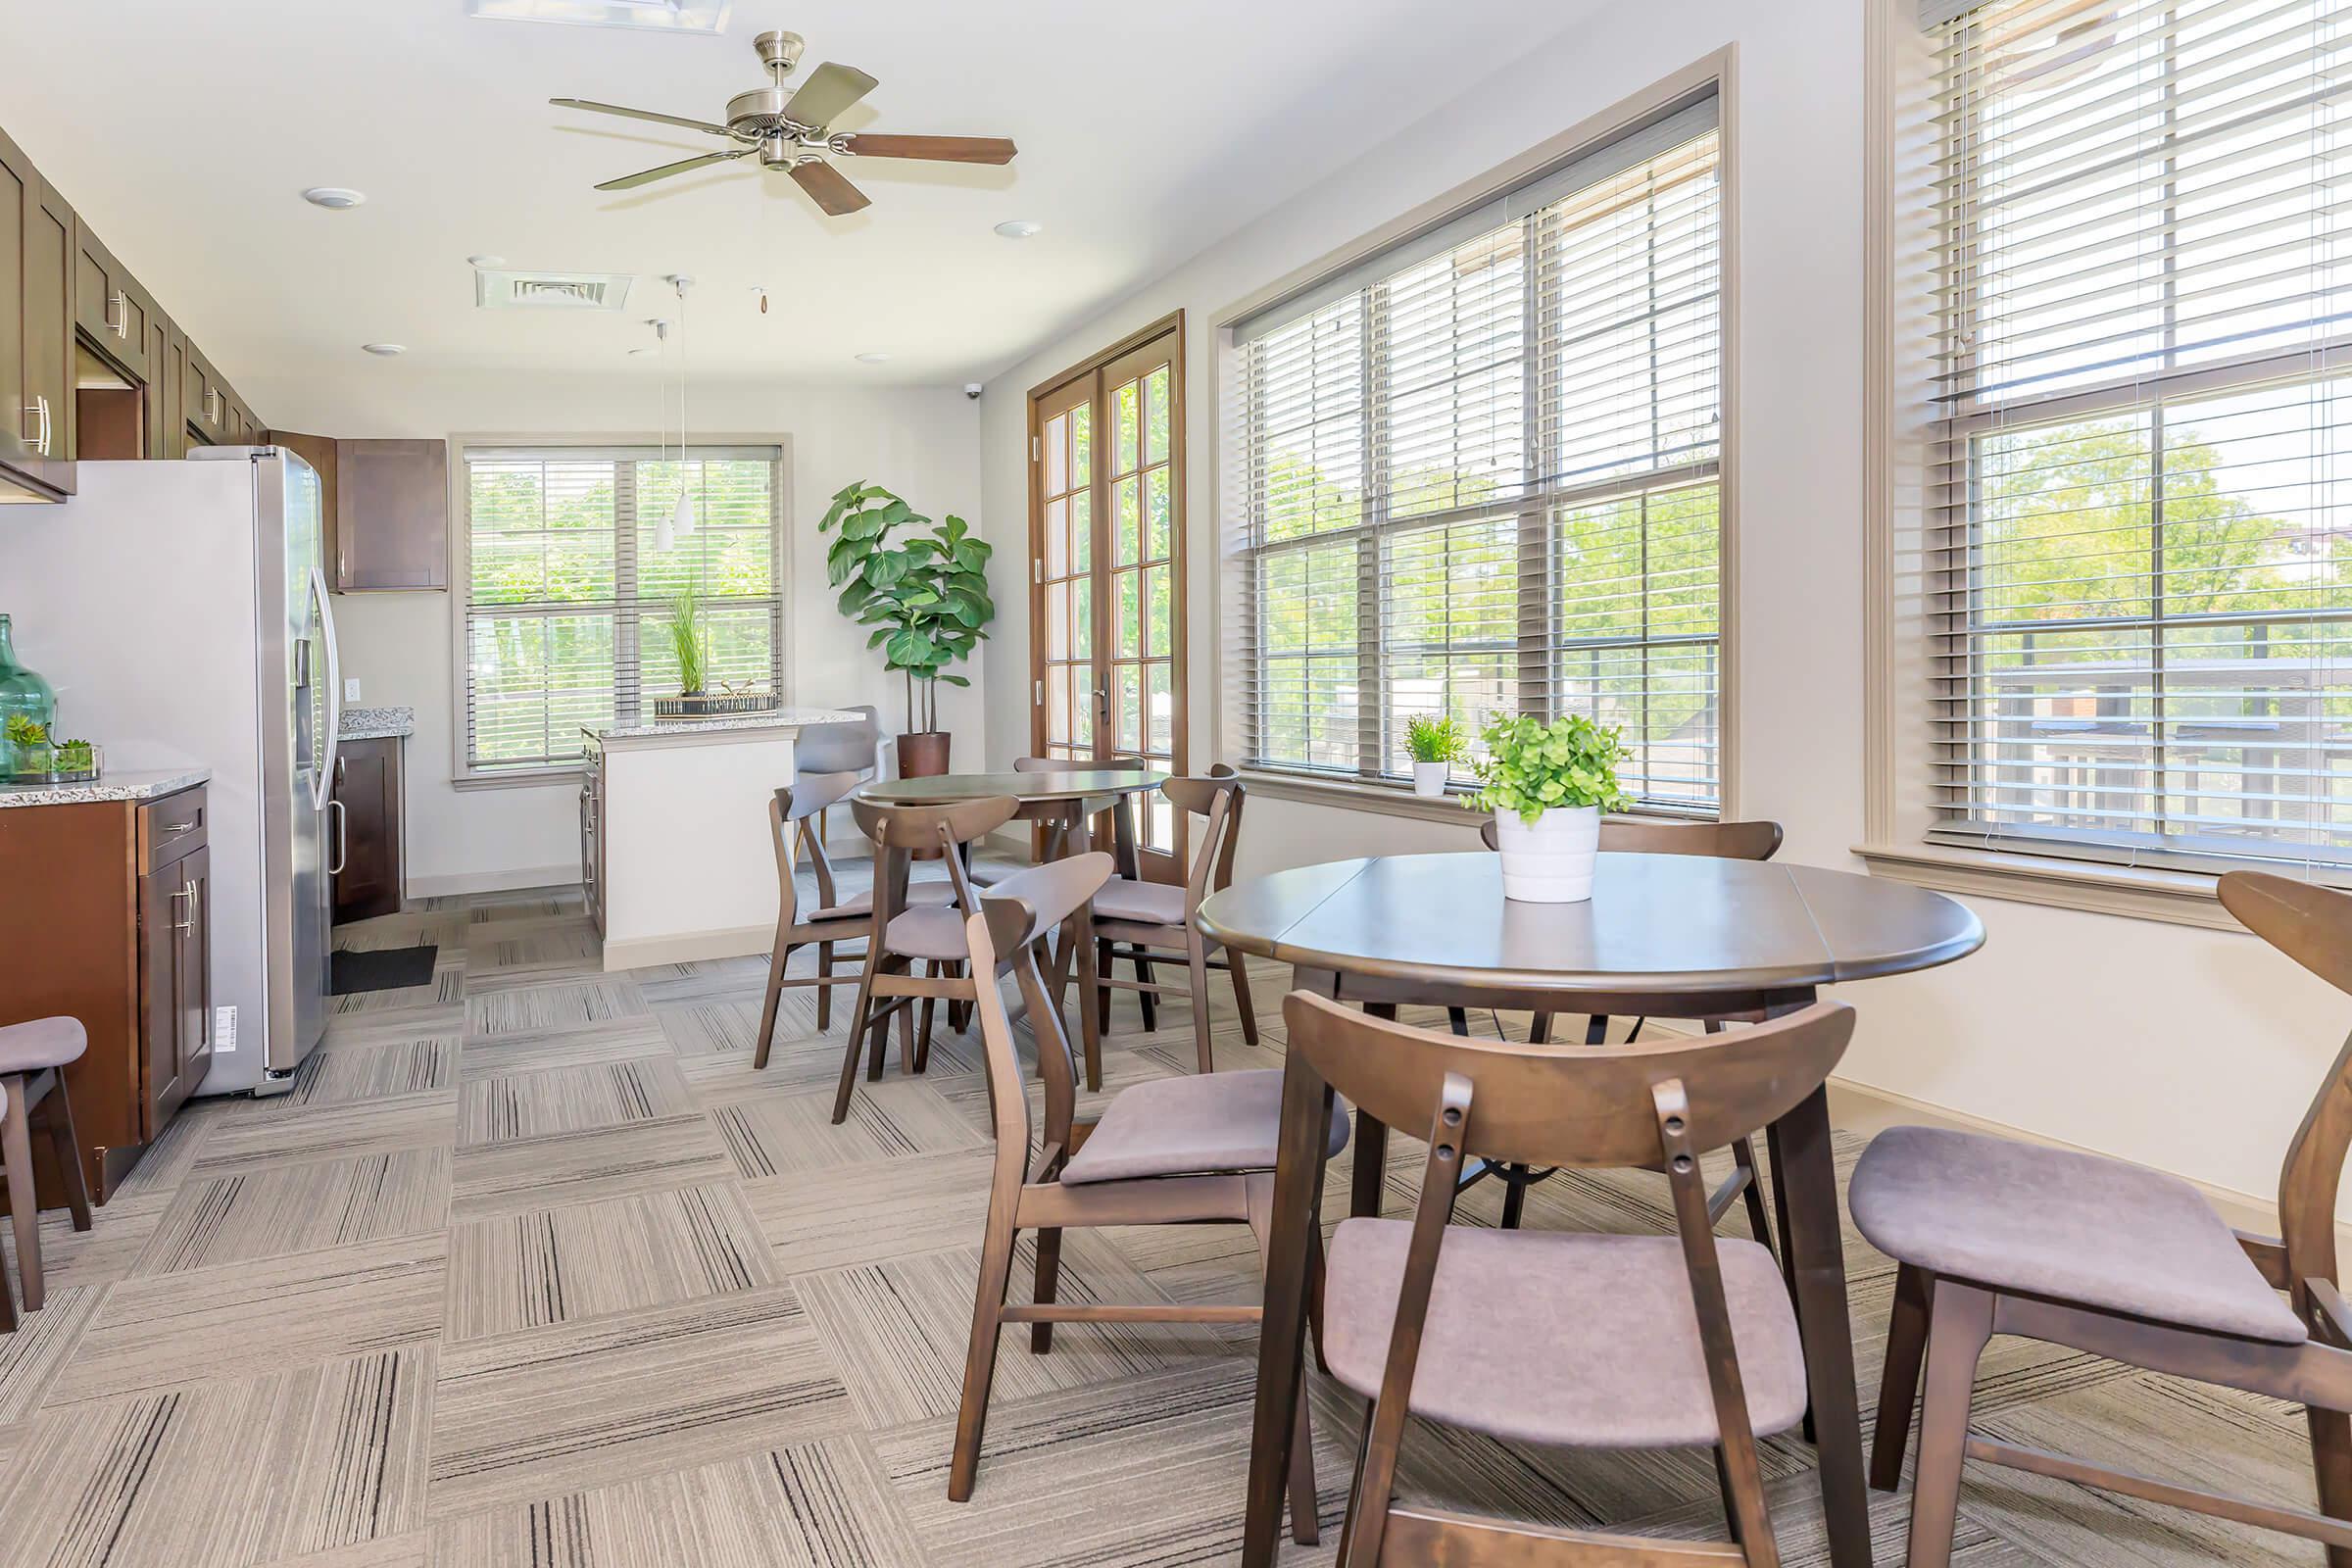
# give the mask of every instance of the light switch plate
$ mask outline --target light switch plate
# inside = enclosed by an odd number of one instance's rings
[[[357,702],[361,700],[361,682],[356,676],[344,680],[343,700],[347,702]]]

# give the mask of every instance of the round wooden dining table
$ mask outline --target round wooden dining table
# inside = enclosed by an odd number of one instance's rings
[[[1499,855],[1477,852],[1356,858],[1280,871],[1210,895],[1196,915],[1203,935],[1234,950],[1293,964],[1297,986],[1391,1016],[1403,1004],[1696,1019],[1774,1016],[1811,1004],[1821,986],[1934,967],[1975,952],[1984,935],[1977,917],[1958,902],[1910,885],[1806,865],[1655,854],[1600,854],[1591,901],[1575,904],[1524,904],[1502,898]],[[1803,1338],[1830,1555],[1837,1568],[1868,1568],[1871,1558],[1856,1389],[1826,1091],[1817,1091],[1768,1129],[1780,1246]],[[1243,1554],[1247,1568],[1274,1562],[1302,1352],[1312,1228],[1324,1179],[1321,1130],[1332,1091],[1301,1054],[1286,1056],[1283,1122],[1266,1281]],[[1378,1211],[1387,1129],[1358,1111],[1352,1159],[1352,1213]]]
[[[1011,798],[1019,805],[1015,816],[1044,828],[1044,860],[1087,853],[1093,848],[1091,822],[1105,810],[1113,813],[1112,855],[1118,875],[1139,876],[1135,828],[1125,803],[1132,797],[1158,788],[1168,775],[1143,767],[1070,767],[897,778],[864,785],[858,795],[889,806],[947,806],[977,799]],[[1080,984],[1081,1045],[1089,1090],[1101,1089],[1101,1040],[1093,984],[1095,956],[1091,906],[1083,906],[1061,933],[1054,957],[1053,996],[1063,997],[1074,969]],[[904,906],[910,859],[905,851],[889,851],[876,870],[877,900],[887,897],[891,913]]]

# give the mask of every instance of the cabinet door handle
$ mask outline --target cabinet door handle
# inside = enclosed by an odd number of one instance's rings
[[[117,291],[107,299],[104,324],[120,338],[127,336],[127,300],[122,292]]]
[[[328,806],[334,814],[335,828],[335,855],[333,862],[326,868],[329,875],[339,875],[345,868],[347,860],[347,808],[340,800],[330,799]]]
[[[184,898],[188,901],[185,917],[174,917],[171,923],[173,930],[183,931],[191,929],[193,922],[193,905],[195,890],[193,882],[183,880],[182,886],[172,892],[170,896],[176,909],[178,901]]]
[[[45,396],[36,394],[34,403],[24,407],[24,413],[34,420],[35,433],[32,437],[37,455],[45,458],[51,455],[52,433],[52,416],[48,401]]]

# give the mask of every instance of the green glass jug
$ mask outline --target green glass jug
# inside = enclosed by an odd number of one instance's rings
[[[10,615],[0,612],[0,776],[31,769],[33,760],[24,756],[24,750],[8,737],[14,720],[21,717],[41,726],[43,736],[41,767],[46,770],[48,743],[55,741],[55,695],[47,680],[19,662],[14,645]]]

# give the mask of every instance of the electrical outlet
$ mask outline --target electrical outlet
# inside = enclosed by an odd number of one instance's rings
[[[357,702],[361,700],[361,681],[355,676],[344,680],[343,700],[347,702]]]
[[[217,1055],[233,1054],[236,1049],[237,1008],[232,1004],[222,1004],[216,1008],[214,1036],[214,1051]]]

